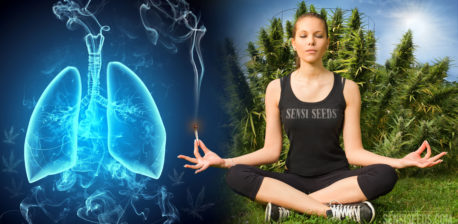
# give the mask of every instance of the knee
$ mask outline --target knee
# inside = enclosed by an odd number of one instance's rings
[[[237,189],[239,185],[244,181],[242,180],[246,178],[244,177],[248,174],[249,166],[241,164],[237,164],[229,168],[226,174],[225,179],[226,182],[229,187],[235,190],[236,189]]]
[[[366,196],[368,200],[372,200],[378,197],[386,194],[390,192],[394,187],[398,179],[397,173],[396,173],[395,169],[388,165],[384,164],[373,164],[375,165],[368,166],[366,171],[364,175],[359,176],[358,179],[360,186]]]
[[[375,173],[377,174],[379,181],[380,179],[379,183],[383,183],[382,185],[385,189],[387,192],[391,191],[394,187],[398,179],[398,176],[395,169],[390,166],[386,164],[376,164],[375,167]]]
[[[228,186],[235,192],[241,195],[249,198],[254,201],[258,190],[262,182],[263,177],[256,173],[256,168],[251,166],[247,165],[238,164],[228,169],[225,179]]]

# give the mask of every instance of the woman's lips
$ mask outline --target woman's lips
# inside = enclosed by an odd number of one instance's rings
[[[314,50],[308,50],[305,52],[310,53],[316,53],[318,51]]]

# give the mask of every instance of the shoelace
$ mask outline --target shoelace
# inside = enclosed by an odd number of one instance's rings
[[[282,207],[278,207],[279,209],[279,218],[280,220],[289,216],[290,212],[288,209]]]
[[[338,205],[332,204],[330,206],[333,216],[339,219],[342,219],[346,217],[356,219],[357,222],[360,222],[360,206],[358,205],[342,205],[340,202]]]

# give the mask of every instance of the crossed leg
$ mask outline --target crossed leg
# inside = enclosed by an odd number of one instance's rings
[[[307,195],[291,186],[279,180],[268,177],[264,177],[258,193],[256,195],[256,201],[266,203],[268,202],[303,213],[310,214],[314,214],[326,217],[326,211],[330,209],[327,204],[333,201],[337,201],[341,203],[350,203],[363,201],[367,199],[360,188],[357,181],[357,176],[352,176],[340,180],[334,183],[329,186]]]
[[[309,194],[309,196],[322,203],[327,204],[331,202],[336,201],[343,204],[346,203],[350,203],[359,202],[367,200],[366,196],[365,196],[360,187],[357,180],[357,176],[351,176],[337,181],[329,186]]]
[[[262,170],[256,167],[239,164],[229,169],[228,173],[226,176],[226,181],[233,190],[240,194],[262,203],[268,202],[303,213],[326,216],[326,211],[331,209],[327,206],[335,201],[339,203],[351,203],[374,199],[391,191],[397,180],[397,175],[395,170],[387,164],[376,164],[353,170],[341,171],[324,177],[320,180],[316,180],[323,184],[337,178],[336,182],[332,182],[327,186],[321,188],[312,182],[304,184],[303,179],[297,179],[295,175],[286,173],[278,173]],[[307,190],[301,189],[308,186],[315,186],[309,189],[320,189],[306,195]],[[359,185],[364,186],[364,194]]]

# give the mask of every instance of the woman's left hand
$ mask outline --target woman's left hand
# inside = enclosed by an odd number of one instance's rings
[[[430,167],[431,167],[443,161],[442,159],[439,159],[446,154],[448,153],[446,152],[442,152],[439,154],[435,156],[430,158],[431,154],[431,148],[428,142],[425,140],[421,146],[415,151],[410,153],[404,157],[400,159],[400,163],[401,167],[399,168],[403,168],[412,166],[416,166],[421,168]],[[421,155],[425,148],[427,149],[426,155],[422,158]]]

